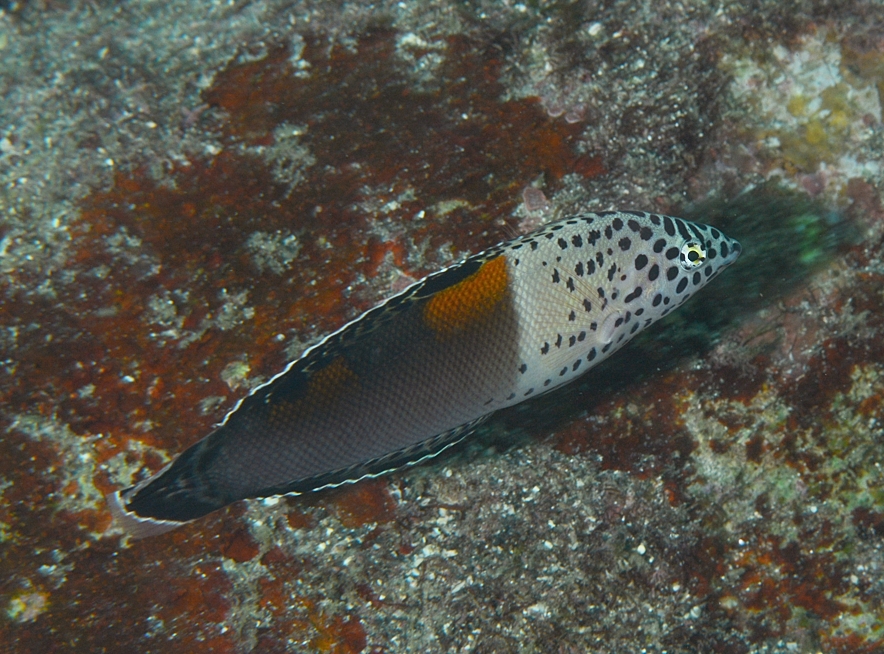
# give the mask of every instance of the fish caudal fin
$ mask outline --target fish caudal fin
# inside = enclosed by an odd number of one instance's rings
[[[135,539],[160,534],[219,509],[237,498],[214,498],[206,487],[197,471],[198,462],[205,447],[205,440],[193,446],[156,474],[140,483],[107,496],[108,506],[117,524]]]
[[[118,491],[106,496],[106,502],[116,525],[132,538],[139,539],[159,535],[181,526],[185,522],[178,521],[160,520],[141,517],[126,508],[124,501],[121,496],[124,491]]]

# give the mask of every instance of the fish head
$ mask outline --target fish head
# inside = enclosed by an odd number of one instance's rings
[[[602,226],[606,239],[599,242],[600,262],[604,260],[603,298],[600,290],[602,318],[599,333],[600,343],[610,344],[609,352],[622,345],[644,327],[662,318],[684,303],[737,259],[741,252],[741,244],[715,227],[668,216],[635,212],[623,213],[607,218],[612,222]]]
[[[660,275],[651,298],[651,306],[660,310],[661,317],[681,305],[717,276],[722,271],[736,261],[742,250],[740,243],[713,226],[675,218],[663,217],[665,245],[658,240],[651,246],[654,256],[654,261],[660,268]],[[667,227],[670,220],[673,228]]]

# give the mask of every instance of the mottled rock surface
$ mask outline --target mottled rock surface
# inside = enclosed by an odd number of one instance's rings
[[[884,259],[883,173],[884,7],[874,0],[612,2],[255,2],[8,0],[0,6],[0,641],[13,652],[727,652],[880,652],[884,648]],[[576,385],[501,414],[458,452],[428,466],[314,497],[246,502],[157,538],[133,542],[112,525],[103,495],[145,477],[204,434],[242,397],[310,343],[416,278],[558,215],[613,208],[661,211],[714,222],[742,241],[745,254],[736,266],[668,322]]]

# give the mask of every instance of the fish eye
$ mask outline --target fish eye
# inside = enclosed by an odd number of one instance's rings
[[[682,246],[679,257],[681,268],[688,271],[693,270],[699,267],[706,261],[707,253],[702,243],[694,240],[685,242]]]

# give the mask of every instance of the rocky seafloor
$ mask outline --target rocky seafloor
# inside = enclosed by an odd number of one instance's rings
[[[884,652],[884,210],[883,206],[884,5],[876,1],[363,2],[6,0],[0,11],[0,650],[21,653],[69,652],[827,652]],[[615,208],[668,212],[717,224],[745,246],[740,262],[667,321],[576,384],[496,416],[466,446],[434,463],[316,496],[244,502],[164,535],[134,542],[112,523],[104,495],[144,478],[210,430],[241,397],[318,339],[406,284],[482,248],[571,212]]]

